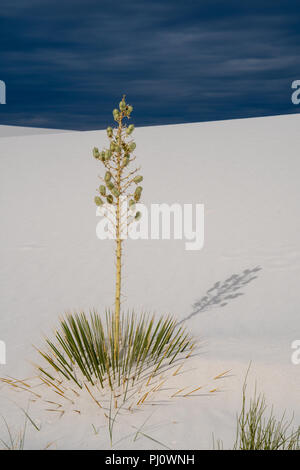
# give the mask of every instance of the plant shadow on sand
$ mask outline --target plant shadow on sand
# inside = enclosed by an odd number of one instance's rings
[[[198,314],[215,308],[226,306],[230,301],[245,294],[241,290],[248,284],[258,277],[258,273],[262,268],[261,266],[257,266],[251,269],[246,269],[241,273],[232,275],[224,281],[218,281],[208,290],[204,296],[193,304],[193,312],[180,321],[178,325]]]

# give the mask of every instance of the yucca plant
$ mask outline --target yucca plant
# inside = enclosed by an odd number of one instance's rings
[[[188,348],[192,346],[191,339],[188,333],[182,328],[178,328],[176,320],[169,316],[163,316],[156,320],[154,316],[145,314],[138,316],[134,313],[121,315],[120,320],[119,340],[121,345],[118,356],[115,355],[115,314],[107,311],[104,322],[98,312],[91,312],[89,316],[82,312],[67,315],[60,321],[60,327],[55,333],[55,340],[46,339],[48,347],[46,351],[38,350],[51,368],[38,367],[40,372],[50,380],[54,380],[54,372],[61,374],[64,378],[75,383],[81,389],[86,382],[103,388],[108,385],[112,390],[131,381],[132,385],[143,375],[153,376],[160,371],[164,365],[171,365]]]
[[[154,376],[176,361],[187,348],[193,348],[191,337],[178,324],[176,320],[169,316],[162,316],[157,319],[146,314],[125,313],[121,312],[122,249],[124,225],[128,231],[129,225],[139,220],[141,216],[135,205],[141,200],[143,177],[139,173],[139,168],[130,169],[130,164],[136,159],[133,155],[136,145],[131,136],[134,129],[133,123],[128,126],[123,121],[130,119],[133,107],[126,103],[124,94],[118,109],[113,109],[113,117],[117,125],[113,128],[109,126],[106,131],[110,144],[101,151],[95,147],[92,154],[103,166],[105,171],[95,199],[96,205],[104,209],[103,214],[113,226],[116,249],[115,307],[101,316],[95,311],[87,315],[83,312],[68,314],[62,319],[53,339],[46,339],[47,349],[38,351],[46,361],[47,367],[37,366],[42,378],[48,385],[57,386],[57,374],[64,380],[75,383],[77,387],[88,389],[90,385],[103,389],[108,388],[115,393],[110,396],[123,396],[125,402],[129,387],[134,387],[137,382],[144,377],[148,377],[146,387]],[[130,210],[123,214],[123,203],[126,199]],[[143,397],[139,403],[144,401]]]
[[[105,214],[109,221],[113,223],[113,233],[116,243],[116,271],[114,324],[115,330],[114,334],[115,340],[114,344],[115,350],[115,355],[117,357],[120,340],[120,314],[121,296],[122,266],[122,244],[123,240],[122,233],[126,224],[126,230],[131,223],[140,219],[141,213],[135,209],[135,204],[140,201],[143,187],[139,185],[143,180],[143,176],[137,173],[140,168],[130,169],[130,165],[136,158],[132,155],[137,145],[131,137],[131,135],[134,130],[134,124],[126,125],[124,120],[130,119],[133,107],[125,102],[125,94],[119,104],[119,109],[114,109],[112,114],[117,125],[116,128],[108,127],[106,131],[109,141],[109,146],[101,151],[95,146],[93,150],[93,156],[103,165],[105,172],[102,182],[98,189],[99,194],[94,199],[97,206],[106,206],[106,212]],[[130,214],[124,214],[122,208],[122,203],[125,199],[129,201]],[[124,215],[126,219],[124,223]]]

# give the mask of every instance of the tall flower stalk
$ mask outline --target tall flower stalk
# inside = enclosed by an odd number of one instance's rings
[[[115,298],[114,325],[114,331],[115,357],[117,361],[119,349],[120,327],[120,319],[122,276],[123,231],[126,225],[126,231],[131,223],[135,220],[139,220],[141,213],[135,210],[135,204],[141,200],[142,188],[139,184],[143,180],[142,176],[137,174],[140,168],[135,168],[130,171],[130,164],[137,158],[133,155],[136,145],[131,136],[134,129],[133,123],[127,126],[125,122],[130,119],[133,107],[125,102],[125,94],[123,97],[119,104],[119,109],[113,109],[113,117],[116,124],[115,128],[109,127],[106,129],[109,140],[109,148],[104,148],[101,152],[96,146],[93,150],[93,155],[104,167],[106,171],[104,177],[101,177],[103,183],[98,188],[99,195],[95,196],[95,202],[97,206],[101,206],[105,205],[106,209],[105,215],[113,226],[113,233],[117,247],[115,251],[116,261]],[[125,200],[129,202],[130,213],[127,213],[127,203],[126,206],[126,212],[124,215],[122,204]]]

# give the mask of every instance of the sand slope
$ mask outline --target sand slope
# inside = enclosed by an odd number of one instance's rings
[[[257,378],[260,386],[279,409],[294,410],[299,423],[300,367],[291,363],[291,341],[300,338],[299,304],[300,296],[298,282],[300,271],[299,164],[300,146],[299,135],[300,115],[283,116],[219,122],[138,128],[135,132],[137,147],[136,154],[145,179],[143,199],[146,205],[153,203],[203,203],[205,207],[205,242],[202,251],[186,251],[183,240],[129,240],[125,247],[124,308],[171,313],[186,321],[186,326],[203,341],[203,354],[196,359],[197,374],[181,375],[177,385],[205,380],[224,370],[232,369],[231,376],[222,383],[222,391],[213,397],[205,396],[182,400],[180,406],[166,406],[155,412],[146,426],[150,435],[172,448],[206,448],[211,446],[212,431],[230,444],[234,427],[234,415],[238,409],[242,382],[248,363],[252,359],[251,382]],[[32,371],[29,362],[34,356],[31,344],[41,344],[41,336],[55,326],[59,314],[67,310],[96,308],[100,311],[112,305],[114,284],[113,242],[97,240],[95,231],[98,220],[93,200],[102,168],[91,156],[92,147],[107,144],[105,131],[15,137],[0,139],[1,211],[2,222],[0,279],[1,299],[0,338],[7,344],[7,366],[0,366],[1,375],[25,376]],[[49,424],[44,418],[42,431],[28,436],[28,447],[39,449],[59,433],[57,448],[100,448],[109,446],[107,432],[93,434],[90,412]],[[119,438],[128,434],[128,426],[139,426],[152,412],[147,410],[124,418],[118,429]],[[126,448],[159,448],[158,444],[144,437],[134,441],[131,435],[116,446]],[[13,420],[16,410],[3,396],[0,412]],[[36,418],[39,414],[38,409],[31,409]],[[229,287],[223,282],[230,277]]]
[[[56,134],[68,132],[71,132],[66,130],[52,129],[37,128],[31,127],[9,126],[5,125],[0,125],[0,138],[3,137],[13,137],[22,136],[37,135],[46,134],[44,135],[52,134]]]

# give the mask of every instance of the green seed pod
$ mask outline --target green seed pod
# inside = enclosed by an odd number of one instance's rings
[[[103,151],[101,151],[100,156],[101,161],[104,161],[105,159],[105,152]]]
[[[105,153],[105,159],[106,161],[110,159],[112,155],[112,154],[111,150],[106,150]]]
[[[131,126],[130,124],[126,130],[126,134],[129,135],[133,132],[134,128],[134,126],[132,123]]]
[[[103,205],[103,203],[102,199],[98,196],[97,195],[94,199],[94,203],[95,202],[97,206],[99,206]]]
[[[106,131],[107,131],[107,134],[110,139],[113,135],[113,129],[110,127],[108,127]]]
[[[110,149],[113,153],[115,150],[116,145],[114,141],[112,141],[110,145]]]
[[[99,190],[100,194],[103,196],[107,195],[106,194],[106,187],[104,185],[100,185]]]
[[[130,156],[127,154],[126,154],[123,159],[122,165],[124,166],[122,167],[126,167],[128,164],[130,160]]]
[[[124,99],[119,103],[119,107],[121,111],[125,111],[126,109],[126,104]]]
[[[110,181],[112,175],[111,174],[108,170],[105,174],[105,177],[104,178],[106,182]]]
[[[129,114],[133,111],[133,107],[129,105],[128,106],[128,114]]]
[[[107,181],[107,183],[106,184],[108,189],[111,190],[115,187],[114,186],[112,182],[111,181]]]
[[[118,192],[117,188],[113,187],[111,190],[111,192],[117,199],[119,196],[119,190]]]
[[[136,221],[140,220],[142,215],[141,212],[137,211],[136,215],[135,216],[135,220],[138,220]]]
[[[139,183],[142,181],[143,181],[143,176],[139,175],[140,176],[137,176],[133,179],[134,183],[138,184]]]
[[[132,199],[130,199],[129,202],[129,207],[133,207],[131,206],[135,205],[135,201]]]
[[[135,211],[135,201],[134,199],[130,199],[129,204],[128,202],[129,208],[131,211]]]
[[[140,186],[138,186],[135,191],[134,196],[135,201],[138,202],[140,199],[142,191],[142,187]]]
[[[114,119],[115,120],[117,121],[119,117],[119,111],[118,109],[114,109],[113,111],[113,115]]]
[[[129,151],[131,152],[135,150],[136,146],[135,142],[131,142],[129,145]]]
[[[106,197],[108,203],[111,204],[113,203],[113,196],[112,195],[108,195],[107,198]]]
[[[98,159],[100,155],[99,152],[98,148],[94,147],[93,150],[93,154],[94,158]]]
[[[122,148],[118,145],[115,146],[115,150],[118,154],[119,153],[122,151]]]

